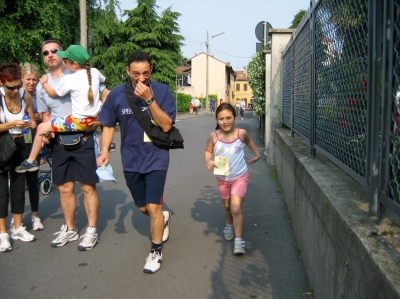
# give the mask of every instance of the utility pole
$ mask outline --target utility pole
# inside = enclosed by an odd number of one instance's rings
[[[86,0],[79,0],[80,14],[80,33],[81,31],[80,38],[80,43],[87,51],[87,17]]]
[[[206,108],[208,112],[209,106],[209,102],[208,98],[209,94],[209,33],[207,30],[207,35],[206,46],[207,50],[206,65]],[[225,33],[223,32],[225,31],[221,32],[211,36],[212,38]]]
[[[209,33],[207,30],[207,35],[206,46],[207,50],[206,65],[206,111],[208,111],[209,107],[208,94],[209,96]]]

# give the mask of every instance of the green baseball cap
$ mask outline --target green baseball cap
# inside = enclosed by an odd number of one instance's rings
[[[64,51],[57,51],[57,56],[64,59],[66,58],[76,62],[83,65],[90,59],[90,57],[86,50],[80,45],[71,45]]]

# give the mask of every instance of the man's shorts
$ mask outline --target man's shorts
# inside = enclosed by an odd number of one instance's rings
[[[75,181],[86,184],[95,184],[99,182],[99,179],[96,173],[97,166],[96,161],[94,146],[93,134],[88,134],[85,142],[78,148],[74,150],[66,150],[57,140],[57,138],[51,140],[53,148],[52,153],[52,180],[55,185],[61,185],[69,181],[75,182]]]
[[[150,203],[155,204],[163,204],[163,199],[164,187],[166,179],[167,171],[165,170],[156,170],[149,173],[143,174],[138,173],[134,172],[124,172],[124,174],[128,188],[129,188],[132,196],[137,207],[143,207]]]
[[[225,200],[230,198],[232,194],[233,195],[237,195],[244,198],[247,192],[248,180],[249,176],[249,172],[248,171],[239,178],[233,181],[226,181],[222,180],[217,177],[217,182],[220,193],[221,199]]]

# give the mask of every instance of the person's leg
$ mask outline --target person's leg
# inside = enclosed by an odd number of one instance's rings
[[[160,243],[162,242],[162,238],[164,227],[164,218],[161,204],[149,204],[147,205],[147,209],[150,219],[150,226],[152,241],[156,243]]]
[[[76,196],[74,192],[74,187],[75,183],[73,182],[67,182],[63,184],[58,186],[58,188],[60,195],[60,204],[62,209],[65,222],[66,226],[67,224],[68,231],[74,231],[75,229],[75,216],[77,204],[76,200]]]
[[[15,166],[22,162],[25,158],[26,153],[24,137],[20,137],[15,139],[17,150],[13,157],[14,161],[12,166],[9,172],[10,178],[10,193],[11,211],[13,215],[14,225],[11,231],[11,238],[13,239],[20,240],[26,242],[30,242],[36,240],[36,237],[31,234],[27,232],[22,222],[22,217],[24,212],[25,204],[25,173],[17,173],[15,170]]]
[[[7,230],[6,225],[6,221],[8,214],[9,195],[8,180],[8,172],[3,172],[1,173],[0,174],[0,232],[6,233]]]
[[[99,208],[100,204],[98,195],[95,184],[85,184],[81,183],[81,188],[83,193],[84,199],[84,204],[88,222],[88,226],[96,228],[97,227],[97,223]]]
[[[51,125],[51,121],[47,121],[49,122],[44,122],[40,124],[37,128],[37,131],[33,142],[31,151],[28,158],[28,162],[32,162],[37,159],[42,147],[42,136],[46,134],[48,132],[53,130]]]
[[[242,207],[243,199],[244,198],[237,195],[231,195],[230,204],[230,213],[233,220],[233,222],[235,233],[235,237],[238,238],[238,237],[242,238],[244,221],[244,217],[242,211]]]
[[[223,232],[225,240],[229,241],[234,239],[234,235],[233,218],[230,209],[230,205],[231,199],[230,201],[232,183],[227,181],[224,181],[218,178],[217,177],[217,182],[221,198],[222,199],[224,216],[226,224],[224,229]]]

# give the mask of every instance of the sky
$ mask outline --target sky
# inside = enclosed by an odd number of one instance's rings
[[[224,62],[229,62],[235,71],[243,70],[243,67],[248,65],[256,51],[256,43],[259,42],[255,34],[255,28],[259,22],[267,21],[275,29],[281,29],[290,27],[293,19],[297,12],[302,9],[307,10],[310,4],[310,0],[157,0],[156,5],[160,7],[157,11],[159,14],[168,7],[173,11],[181,14],[177,21],[180,29],[180,34],[186,39],[182,42],[185,44],[181,49],[184,56],[189,59],[202,52],[207,53],[206,43],[208,30],[209,34],[209,54]],[[133,0],[119,0],[121,9],[126,10],[134,9],[137,5],[137,1]],[[223,32],[225,33],[212,38],[211,36]]]

